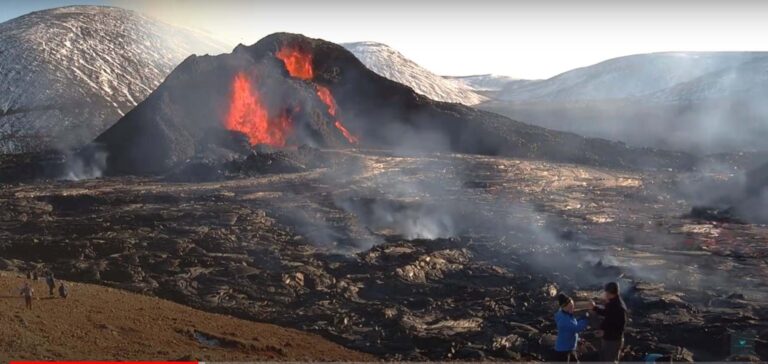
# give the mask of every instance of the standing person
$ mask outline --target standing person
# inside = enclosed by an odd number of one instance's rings
[[[602,343],[600,353],[601,357],[601,361],[607,362],[618,363],[624,342],[624,333],[626,322],[627,311],[626,306],[619,294],[619,285],[615,282],[610,282],[605,285],[604,296],[606,303],[604,307],[600,307],[592,303],[592,309],[599,315],[605,317],[600,326],[602,333]]]
[[[23,287],[21,289],[21,295],[24,297],[25,301],[25,305],[27,309],[31,310],[32,308],[32,297],[33,299],[34,290],[31,286],[29,282],[25,282]]]
[[[66,299],[68,296],[68,288],[65,286],[64,282],[61,282],[58,290],[59,292],[60,297]]]
[[[49,290],[49,295],[52,296],[54,295],[55,283],[55,279],[53,273],[49,271],[46,276],[46,282],[48,286]]]
[[[569,362],[572,360],[578,363],[578,357],[575,350],[578,342],[578,333],[583,331],[588,327],[588,322],[587,318],[581,318],[577,319],[574,315],[575,306],[573,300],[567,295],[560,293],[558,297],[559,310],[555,313],[555,320],[557,327],[557,336],[555,344],[555,352],[556,354],[555,361],[564,362]]]

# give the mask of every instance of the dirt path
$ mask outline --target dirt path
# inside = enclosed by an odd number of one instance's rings
[[[276,326],[236,319],[228,316],[207,313],[163,300],[99,286],[68,282],[71,295],[68,299],[49,298],[45,281],[32,282],[36,294],[32,311],[26,310],[18,290],[26,280],[11,273],[2,272],[0,283],[0,362],[22,359],[53,360],[174,360],[238,361],[277,360],[370,361],[374,358],[347,349],[318,336]]]

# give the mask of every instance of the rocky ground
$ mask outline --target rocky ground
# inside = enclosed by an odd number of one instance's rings
[[[374,358],[354,352],[314,335],[266,324],[256,323],[216,314],[207,313],[167,301],[100,286],[68,282],[70,296],[66,299],[48,296],[45,283],[41,280],[32,283],[37,297],[33,302],[33,310],[26,310],[18,290],[26,279],[4,272],[0,278],[0,309],[3,313],[0,317],[0,360],[7,362],[13,360],[185,360],[225,361],[284,360],[368,361]]]
[[[546,359],[553,340],[554,295],[562,290],[583,301],[598,295],[602,283],[619,279],[631,312],[625,359],[640,360],[648,353],[668,354],[679,360],[723,360],[737,353],[730,342],[746,336],[752,355],[767,360],[768,230],[765,226],[701,221],[685,217],[692,205],[678,195],[679,177],[672,173],[622,171],[517,159],[446,154],[399,156],[379,151],[316,151],[326,164],[265,153],[226,171],[201,163],[166,178],[117,177],[79,181],[7,185],[0,190],[0,269],[49,268],[65,279],[96,283],[161,297],[200,309],[317,332],[348,347],[389,359]],[[588,360],[598,340],[590,330],[582,348]]]

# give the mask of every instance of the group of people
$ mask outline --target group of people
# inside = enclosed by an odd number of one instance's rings
[[[29,281],[38,281],[39,277],[37,271],[27,271],[27,277],[28,281],[24,283],[24,284],[20,290],[21,294],[24,298],[25,302],[25,307],[30,310],[32,309],[32,305],[34,294],[34,289]],[[55,292],[57,282],[52,272],[48,271],[44,273],[46,284],[49,290],[49,296],[53,297]],[[63,281],[59,281],[58,293],[61,298],[67,298],[69,294],[69,290]]]
[[[581,317],[575,317],[575,304],[572,298],[562,293],[558,295],[559,308],[555,314],[555,320],[557,327],[557,336],[555,346],[555,361],[567,362],[579,360],[576,350],[580,333],[588,328],[590,322],[589,317],[590,312],[603,317],[596,335],[602,338],[600,353],[600,361],[618,363],[624,342],[624,331],[627,319],[627,311],[626,306],[621,297],[618,283],[610,282],[604,286],[604,305],[598,305],[591,301],[591,309]]]

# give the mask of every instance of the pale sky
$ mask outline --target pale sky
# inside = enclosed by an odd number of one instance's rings
[[[251,44],[268,34],[280,31],[295,32],[336,42],[372,40],[388,44],[416,62],[438,74],[455,75],[492,73],[524,78],[547,78],[570,69],[589,65],[614,57],[632,54],[665,51],[768,51],[768,1],[647,0],[643,1],[611,0],[506,0],[435,1],[431,0],[345,1],[341,0],[261,1],[227,0],[98,0],[80,1],[32,0],[18,1],[0,0],[0,22],[34,10],[77,3],[112,5],[137,10],[170,23],[202,30],[234,46],[238,43]]]

